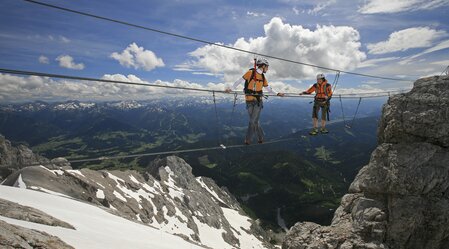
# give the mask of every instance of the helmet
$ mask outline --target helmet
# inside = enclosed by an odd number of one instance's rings
[[[321,74],[317,74],[316,78],[318,79],[316,80],[320,79],[324,79],[325,78],[324,74],[320,73]]]
[[[256,61],[256,65],[265,65],[269,66],[269,62],[264,58],[258,58]]]

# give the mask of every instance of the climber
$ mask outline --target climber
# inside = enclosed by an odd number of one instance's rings
[[[313,129],[308,133],[311,135],[318,135],[318,112],[321,108],[321,127],[320,132],[324,134],[329,132],[325,127],[326,121],[329,117],[329,113],[330,100],[332,96],[332,88],[325,78],[324,74],[321,73],[317,75],[317,83],[313,84],[308,90],[301,93],[299,95],[307,94],[316,93],[314,100],[313,111],[312,115],[313,121]]]
[[[264,133],[259,123],[260,114],[263,107],[263,87],[269,92],[277,95],[283,97],[285,93],[277,93],[269,86],[264,74],[267,72],[269,65],[268,61],[263,58],[259,58],[255,60],[254,68],[249,69],[241,78],[236,81],[232,87],[224,90],[228,93],[236,89],[240,84],[244,83],[244,89],[246,104],[246,108],[248,111],[249,119],[249,123],[245,139],[244,144],[249,145],[251,142],[254,135],[257,135],[258,143],[263,143],[264,137]]]

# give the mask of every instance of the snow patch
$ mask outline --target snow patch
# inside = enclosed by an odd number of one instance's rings
[[[96,196],[98,199],[104,199],[105,197],[104,191],[100,189],[97,189]]]
[[[126,198],[118,192],[114,190],[113,194],[118,198],[124,202],[127,202]]]
[[[229,223],[239,234],[233,231],[235,237],[239,239],[240,244],[240,248],[265,248],[262,242],[253,235],[246,232],[246,231],[250,231],[251,224],[250,219],[246,216],[239,214],[239,212],[235,210],[227,208],[222,208],[222,210],[226,219]]]
[[[209,247],[214,248],[236,248],[226,243],[223,239],[222,235],[226,231],[222,229],[218,229],[208,226],[209,225],[203,223],[198,219],[194,216],[193,218],[198,228],[198,235],[202,244]]]
[[[141,182],[139,182],[133,175],[129,175],[131,176],[129,177],[131,181],[137,184],[141,184]]]
[[[22,176],[20,173],[19,176],[13,186],[16,187],[26,189],[27,187],[25,183],[22,178]]]
[[[72,197],[61,193],[46,189],[46,188],[34,186],[30,186],[30,189],[36,190],[47,193],[48,194],[49,194],[53,195],[67,198],[72,199]]]
[[[219,201],[224,204],[226,204],[217,194],[216,192],[211,190],[204,182],[201,177],[197,177],[196,179],[199,184],[210,193],[213,197]]]
[[[164,168],[168,174],[168,179],[167,184],[169,192],[168,194],[169,194],[173,201],[176,198],[183,200],[183,197],[186,195],[183,193],[183,189],[179,188],[173,178],[174,174],[168,166],[167,166]]]
[[[73,175],[77,175],[82,177],[86,177],[79,171],[81,170],[67,170],[65,171]]]
[[[108,177],[115,181],[119,187],[120,186],[123,185],[125,181],[122,179],[108,172],[107,173]]]
[[[121,217],[111,214],[96,206],[70,199],[64,198],[35,191],[4,186],[0,186],[0,198],[19,203],[19,204],[32,207],[42,211],[54,217],[70,224],[76,228],[76,230],[44,225],[30,222],[12,219],[0,216],[0,219],[12,224],[21,226],[46,232],[59,238],[70,245],[78,249],[103,248],[117,249],[122,248],[144,249],[151,248],[165,249],[182,248],[187,248],[200,249],[201,247],[186,241],[179,237],[169,234],[146,225],[127,220]]]

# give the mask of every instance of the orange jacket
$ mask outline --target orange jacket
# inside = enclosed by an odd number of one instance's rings
[[[328,84],[327,81],[325,81],[320,84],[321,83],[316,83],[307,90],[308,91],[302,92],[305,94],[310,94],[314,92],[316,93],[315,99],[325,99],[325,96],[331,97],[332,95],[332,89],[331,84]]]
[[[249,80],[248,87],[248,89],[258,92],[258,91],[262,91],[263,87],[267,87],[268,85],[268,81],[260,74],[256,72],[254,75],[253,79],[250,79],[253,71],[251,70],[249,70],[241,77],[246,80],[244,81]],[[245,97],[246,101],[252,101],[256,100],[256,97],[250,95],[246,95]]]

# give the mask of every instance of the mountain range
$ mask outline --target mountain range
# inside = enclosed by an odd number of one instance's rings
[[[369,160],[369,153],[374,149],[376,141],[376,125],[380,111],[381,101],[368,101],[362,105],[352,128],[346,128],[336,102],[331,114],[332,122],[328,127],[332,132],[326,136],[308,137],[306,127],[310,126],[310,105],[308,101],[283,99],[266,101],[261,121],[269,141],[286,140],[290,141],[231,149],[188,153],[181,155],[192,168],[194,175],[211,177],[221,186],[226,186],[240,202],[245,210],[253,219],[261,219],[263,227],[276,230],[285,230],[299,220],[328,224],[341,198],[360,167]],[[35,152],[49,158],[65,157],[72,160],[144,153],[212,147],[220,144],[231,145],[241,144],[246,128],[247,116],[243,103],[237,101],[235,109],[228,99],[217,99],[217,119],[212,98],[202,98],[188,99],[182,98],[149,101],[145,102],[129,101],[99,103],[71,101],[60,103],[33,102],[33,103],[4,105],[0,107],[0,131],[7,135],[14,145],[28,145]],[[133,169],[140,171],[151,163],[157,156],[72,164],[73,168],[109,169]],[[346,114],[355,112],[355,105],[346,105]]]
[[[94,170],[85,165],[72,166],[66,158],[48,159],[36,154],[22,144],[15,146],[2,136],[0,140],[2,183],[0,194],[1,246],[61,248],[121,247],[146,248],[194,248],[198,247],[221,248],[274,248],[280,241],[284,249],[315,248],[372,248],[376,249],[395,248],[448,248],[448,193],[449,95],[446,87],[449,76],[425,78],[418,80],[410,92],[393,96],[383,108],[382,116],[357,119],[350,129],[342,121],[329,125],[330,134],[311,137],[305,135],[307,130],[294,132],[261,145],[242,146],[185,154],[186,161],[177,156],[139,160],[138,170],[106,168]],[[337,207],[329,227],[304,220],[309,209],[326,217],[324,210],[332,210],[335,203]],[[365,160],[365,150],[377,139],[377,145],[365,164],[355,165]],[[277,231],[270,231],[274,224],[289,231],[283,239]],[[125,228],[121,237],[117,234],[118,224]],[[190,146],[207,144],[207,140],[202,140]],[[199,165],[192,166],[187,162],[196,160]],[[300,221],[291,226],[291,219]],[[354,181],[349,183],[351,175],[355,175]],[[344,190],[345,184],[349,184],[349,191]],[[269,215],[264,216],[264,210],[269,210]]]

